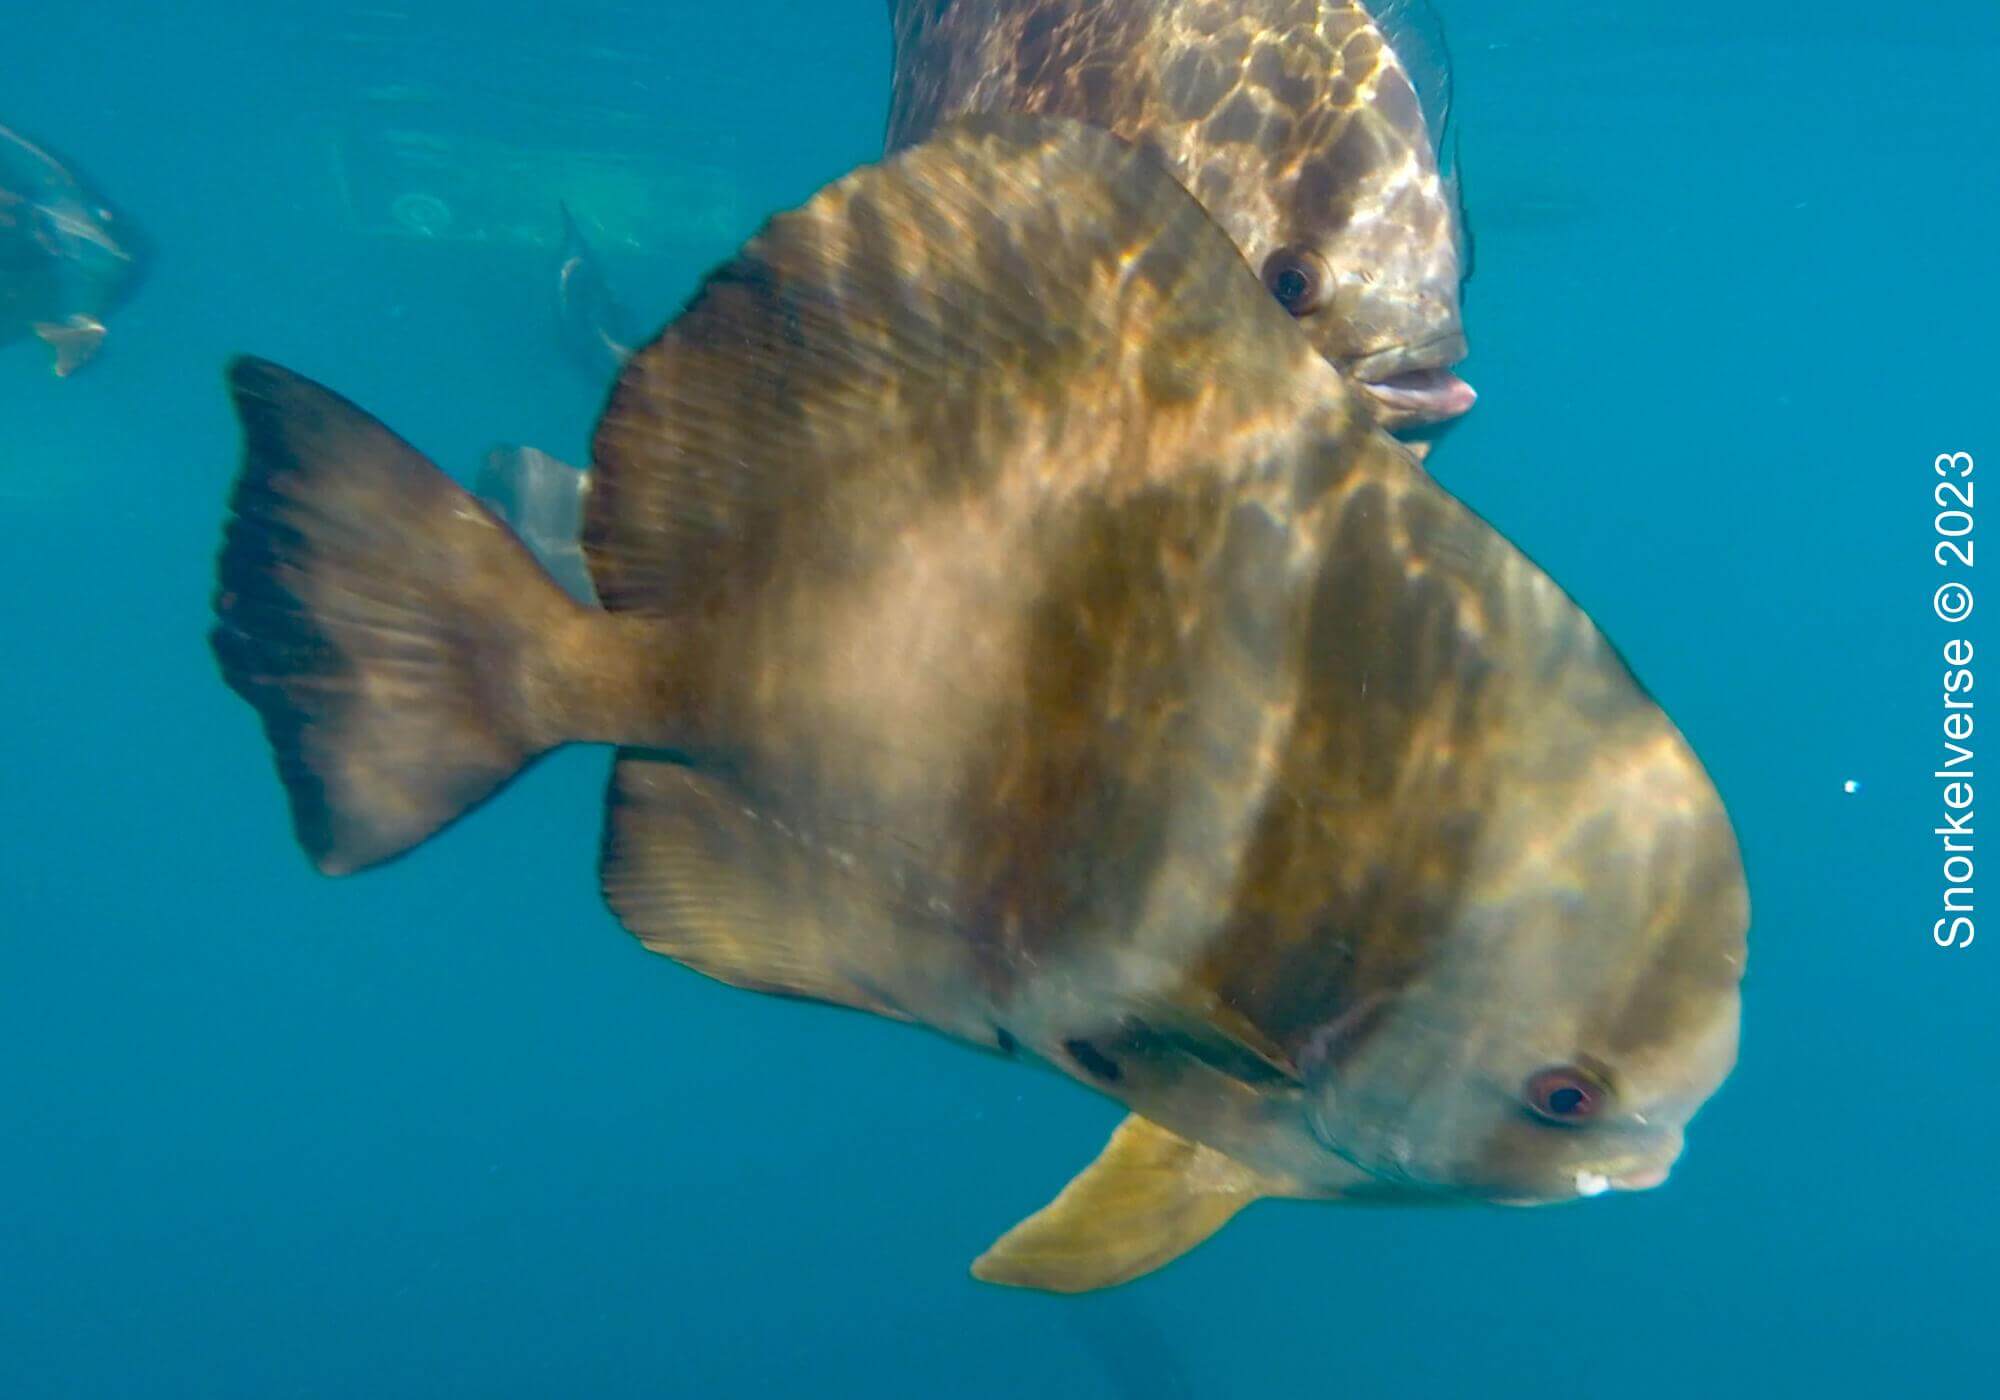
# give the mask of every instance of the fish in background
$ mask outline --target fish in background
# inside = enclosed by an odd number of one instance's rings
[[[589,475],[534,447],[508,446],[493,449],[484,460],[473,493],[508,523],[569,593],[583,603],[595,602],[580,538],[584,497],[588,489]],[[557,307],[564,341],[576,363],[596,380],[617,374],[640,342],[632,316],[613,294],[601,264],[566,203],[559,205],[564,230],[557,274]]]
[[[56,375],[68,376],[96,355],[106,334],[105,319],[131,295],[143,267],[139,239],[108,203],[49,153],[13,131],[0,126],[0,345],[33,334],[51,349]]]
[[[219,562],[212,646],[225,680],[262,718],[303,850],[330,876],[392,861],[491,796],[536,755],[571,741],[617,745],[600,862],[605,899],[643,946],[730,985],[865,1010],[1058,1071],[1130,1110],[1098,1159],[974,1264],[981,1279],[1066,1292],[1119,1284],[1183,1254],[1256,1199],[1543,1204],[1660,1185],[1735,1057],[1749,904],[1732,826],[1698,758],[1585,614],[1539,569],[1438,485],[1278,306],[1224,233],[1159,163],[1093,126],[1007,114],[960,121],[774,218],[624,370],[595,431],[583,534],[601,607],[583,607],[540,569],[517,537],[391,430],[323,386],[260,359],[230,367],[244,450]]]
[[[565,202],[559,206],[564,231],[557,277],[557,306],[565,341],[578,364],[595,378],[616,374],[630,357],[640,337],[630,314],[612,292],[601,263]]]
[[[1011,111],[1064,116],[1099,126],[1152,152],[1200,200],[1319,349],[1368,391],[1383,422],[1403,428],[1453,418],[1470,408],[1476,394],[1449,369],[1467,353],[1459,302],[1467,255],[1455,178],[1449,167],[1449,65],[1441,30],[1425,6],[1406,0],[1370,9],[1345,0],[890,0],[895,50],[887,145],[890,152],[923,140],[940,122],[966,113]]]
[[[1100,126],[1151,151],[1200,199],[1319,348],[1369,391],[1378,418],[1397,430],[1452,420],[1473,405],[1474,391],[1448,368],[1467,353],[1460,317],[1460,279],[1469,268],[1456,182],[1449,169],[1450,67],[1441,30],[1427,8],[1407,0],[1369,10],[1334,0],[970,0],[891,0],[895,57],[888,151],[918,143],[943,120],[963,113],[1020,111],[1065,116]],[[593,371],[617,370],[639,342],[567,208],[561,304],[568,341]],[[479,494],[531,543],[560,578],[573,578],[576,544],[561,535],[561,520],[533,515],[534,505],[564,501],[538,483],[491,480]],[[507,464],[542,471],[545,459]]]
[[[512,527],[551,576],[578,602],[593,606],[597,601],[580,542],[590,475],[538,449],[521,446],[501,446],[489,451],[475,481],[472,493]]]

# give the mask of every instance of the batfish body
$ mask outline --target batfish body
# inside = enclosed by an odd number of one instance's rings
[[[1011,115],[962,121],[774,219],[623,372],[596,432],[582,538],[600,608],[565,594],[505,526],[383,425],[317,384],[258,360],[230,372],[246,448],[220,563],[213,644],[227,682],[261,713],[307,854],[332,875],[394,858],[493,793],[533,756],[567,741],[616,744],[601,871],[609,906],[646,947],[732,985],[859,1008],[1054,1068],[1133,1111],[1098,1161],[977,1263],[982,1278],[1064,1291],[1106,1286],[1157,1268],[1259,1197],[1545,1202],[1658,1183],[1734,1058],[1748,901],[1729,820],[1693,753],[1582,612],[1544,574],[1433,482],[1261,286],[1226,236],[1155,160],[1098,129]]]
[[[1395,4],[1404,18],[1390,26],[1353,0],[891,0],[896,57],[888,142],[891,151],[924,139],[939,123],[968,113],[1014,111],[1068,117],[1101,127],[1150,150],[1199,199],[1324,353],[1368,389],[1377,414],[1393,426],[1447,419],[1471,407],[1471,388],[1447,371],[1467,350],[1461,323],[1462,232],[1455,186],[1439,169],[1450,84],[1441,42],[1421,9]]]

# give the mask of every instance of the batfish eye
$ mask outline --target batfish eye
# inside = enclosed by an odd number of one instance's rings
[[[1539,1071],[1528,1079],[1522,1091],[1524,1100],[1530,1109],[1541,1118],[1558,1124],[1575,1124],[1593,1119],[1604,1105],[1608,1093],[1600,1081],[1586,1071],[1573,1066],[1553,1066]]]
[[[1307,248],[1292,246],[1278,249],[1267,258],[1263,271],[1264,284],[1282,306],[1295,317],[1303,317],[1317,310],[1324,304],[1332,276],[1325,262],[1318,254]]]

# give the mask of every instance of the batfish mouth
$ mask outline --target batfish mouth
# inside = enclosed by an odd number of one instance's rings
[[[1362,379],[1359,384],[1376,402],[1382,417],[1389,426],[1400,427],[1441,422],[1460,416],[1471,408],[1477,399],[1477,393],[1469,383],[1444,368],[1405,370],[1376,380]]]
[[[1637,1191],[1653,1189],[1665,1183],[1670,1175],[1671,1165],[1662,1163],[1648,1165],[1619,1174],[1611,1178],[1610,1184],[1615,1189],[1623,1191]]]

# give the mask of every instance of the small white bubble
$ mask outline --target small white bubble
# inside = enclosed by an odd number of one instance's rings
[[[1852,779],[1848,779],[1843,784],[1843,792],[1850,795],[1856,794],[1860,791],[1861,785],[1858,780]]]

